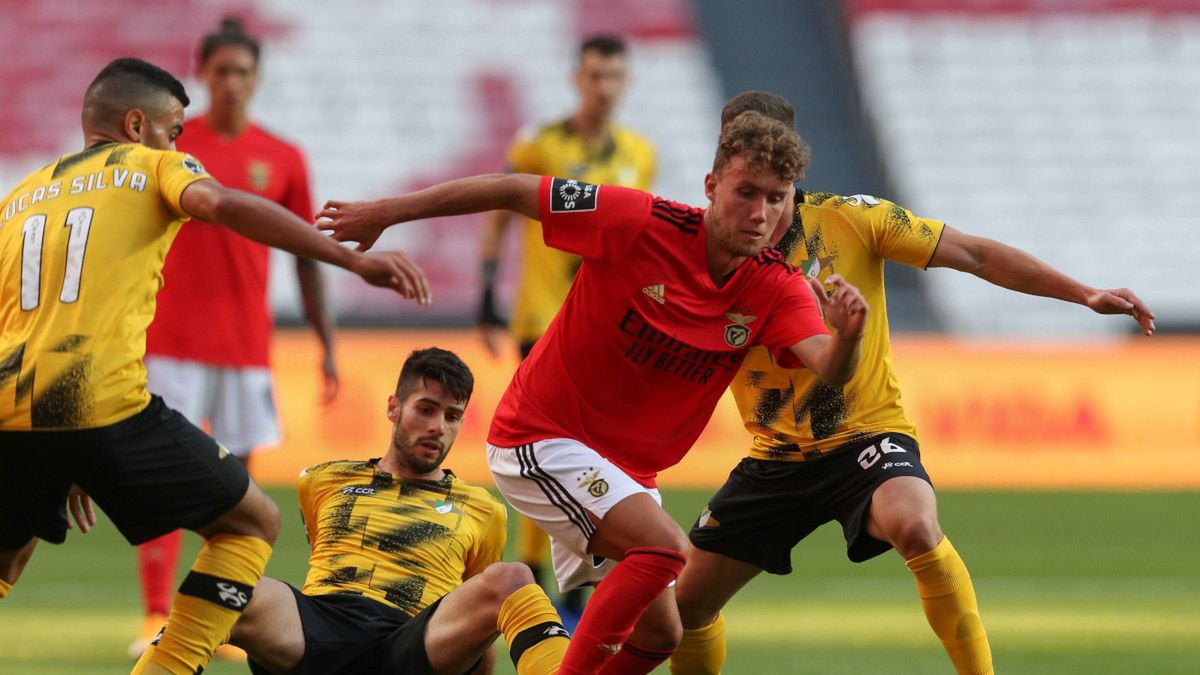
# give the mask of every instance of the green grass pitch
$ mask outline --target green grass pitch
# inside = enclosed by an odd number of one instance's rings
[[[1200,492],[1132,493],[942,492],[940,496],[941,522],[972,571],[999,672],[1011,674],[1190,674],[1200,672]],[[910,576],[894,552],[857,566],[845,560],[839,527],[828,525],[795,550],[792,576],[756,578],[726,609],[730,654],[725,673],[785,673],[833,675],[845,673],[933,674],[954,672],[924,620]],[[0,674],[13,675],[129,672],[124,650],[140,621],[134,553],[104,519],[87,537],[73,532],[64,546],[41,545],[20,583],[0,606]],[[286,523],[267,573],[297,584],[303,580],[307,550],[293,490],[271,489]],[[689,524],[709,493],[705,491],[667,491],[664,502],[681,523]],[[206,672],[214,675],[247,672],[245,666],[216,662]],[[513,673],[504,651],[500,651],[497,673]],[[189,535],[184,561],[194,557],[198,539]]]

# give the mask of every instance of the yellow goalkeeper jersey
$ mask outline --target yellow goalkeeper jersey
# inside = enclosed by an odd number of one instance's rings
[[[649,191],[657,170],[655,149],[647,139],[625,127],[615,126],[610,129],[611,141],[599,147],[593,147],[564,120],[541,128],[534,132],[523,131],[509,148],[507,154],[508,171],[571,178],[594,184],[612,184]],[[540,222],[523,218],[521,236],[522,268],[510,320],[510,332],[519,343],[530,343],[541,337],[564,301],[580,263],[578,256],[548,247],[544,242]]]
[[[845,196],[797,192],[797,206],[792,225],[776,247],[809,276],[824,279],[835,272],[860,289],[870,308],[862,342],[858,368],[850,381],[839,390],[824,384],[808,368],[788,369],[776,365],[766,348],[752,348],[731,387],[746,428],[754,434],[749,456],[761,459],[799,461],[826,453],[849,441],[878,433],[897,432],[916,437],[916,428],[904,413],[899,384],[892,365],[884,283],[884,261],[888,259],[917,267],[926,267],[938,244],[945,224],[917,216],[896,204],[866,195]]]
[[[111,424],[137,413],[149,403],[143,362],[147,329],[153,317],[165,256],[182,223],[188,218],[179,204],[185,187],[209,177],[199,162],[184,153],[151,149],[137,144],[103,143],[64,157],[26,177],[0,204],[0,430],[32,430],[81,429]]]
[[[442,481],[399,479],[377,468],[377,459],[366,461],[335,461],[312,466],[300,474],[298,496],[311,549],[309,571],[302,591],[308,595],[351,593],[373,598],[413,615],[501,558],[506,540],[506,510],[486,489],[467,484],[447,470]]]

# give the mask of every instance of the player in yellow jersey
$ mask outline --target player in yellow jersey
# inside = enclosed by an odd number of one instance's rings
[[[264,576],[232,633],[231,641],[248,651],[251,672],[324,675],[370,673],[415,675],[467,673],[482,659],[491,673],[493,641],[503,632],[519,674],[555,673],[568,644],[567,634],[549,600],[524,564],[500,562],[506,538],[506,510],[487,490],[465,483],[442,465],[458,434],[475,381],[469,369],[454,353],[435,348],[414,351],[403,364],[394,395],[388,397],[386,414],[393,427],[390,445],[381,458],[327,462],[307,469],[300,475],[298,497],[311,549],[308,574],[302,590]]]
[[[749,452],[703,511],[690,533],[692,548],[675,592],[686,634],[670,663],[672,674],[719,673],[725,657],[724,626],[719,610],[758,573],[790,574],[790,551],[818,526],[835,519],[842,525],[851,561],[861,562],[895,547],[912,573],[928,620],[959,673],[993,673],[991,654],[968,571],[941,529],[931,482],[921,464],[916,429],[905,413],[892,361],[886,312],[869,313],[856,375],[840,389],[822,384],[809,369],[784,369],[762,349],[752,349],[731,387],[747,428],[754,435]],[[919,268],[946,267],[969,273],[1007,289],[1079,303],[1100,314],[1131,314],[1148,336],[1154,330],[1154,314],[1128,289],[1100,290],[1083,285],[1024,252],[993,240],[967,235],[937,221],[921,218],[890,202],[865,195],[845,196],[797,191],[794,215],[776,246],[811,277],[823,279],[835,273],[860,288],[870,307],[884,308],[884,260],[892,260]],[[784,98],[764,92],[748,92],[732,99],[723,110],[722,123],[753,110],[794,126],[794,110]]]
[[[279,527],[278,507],[251,481],[243,466],[214,441],[146,391],[146,374],[142,359],[165,254],[178,230],[191,215],[223,224],[261,242],[351,269],[370,282],[427,302],[425,277],[399,254],[366,257],[338,245],[283,208],[252,195],[224,188],[191,156],[173,151],[188,100],[182,85],[169,73],[138,59],[118,59],[103,69],[85,92],[82,117],[85,150],[65,156],[30,174],[0,203],[0,598],[8,593],[31,556],[38,538],[61,544],[67,525],[63,506],[71,490],[73,513],[90,510],[90,503],[70,489],[74,484],[101,505],[129,542],[137,544],[182,526],[200,533],[207,540],[171,606],[170,630],[148,672],[193,673],[203,667],[242,609],[263,570]]]
[[[579,108],[570,116],[533,130],[523,130],[507,149],[507,171],[571,178],[594,184],[612,184],[649,191],[655,179],[657,163],[654,147],[643,135],[614,122],[615,109],[628,84],[628,62],[625,44],[612,35],[596,35],[581,43],[573,82],[579,97]],[[548,247],[543,240],[540,222],[521,217],[521,270],[507,330],[516,342],[522,358],[528,356],[565,299],[580,263],[579,256]],[[481,275],[484,283],[479,316],[480,330],[487,348],[497,355],[506,325],[495,305],[494,288],[502,242],[511,221],[518,216],[506,210],[492,213],[481,238]],[[522,561],[529,565],[541,582],[549,549],[549,538],[529,520],[518,515],[518,551]],[[577,619],[583,604],[582,589],[567,592],[562,607],[568,623]]]

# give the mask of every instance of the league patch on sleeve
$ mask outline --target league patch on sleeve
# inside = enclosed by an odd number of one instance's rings
[[[201,163],[193,157],[189,155],[185,155],[183,162],[184,167],[194,175],[201,175],[207,173],[205,169]]]
[[[600,186],[571,179],[553,178],[551,186],[551,195],[550,212],[555,213],[561,213],[595,211],[597,207],[598,192]]]

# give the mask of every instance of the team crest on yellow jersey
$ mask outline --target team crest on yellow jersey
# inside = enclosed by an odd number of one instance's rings
[[[807,278],[816,279],[823,270],[830,269],[834,260],[833,256],[826,256],[824,257],[817,257],[806,260],[800,263],[800,267]]]
[[[453,503],[445,500],[429,500],[427,499],[423,501],[434,509],[439,515],[445,515],[455,511]]]
[[[248,166],[249,182],[252,189],[258,192],[262,192],[266,190],[270,182],[271,168],[270,164],[264,161],[258,160],[250,162]]]

